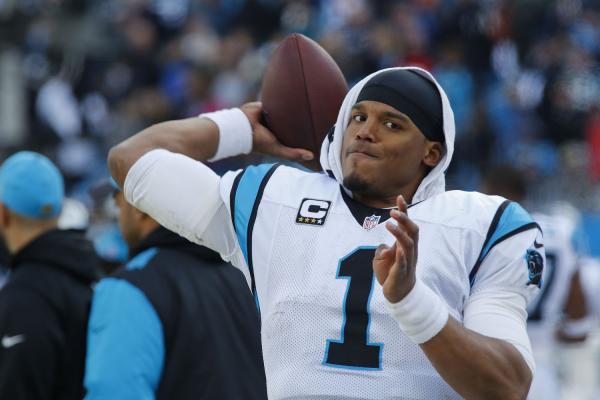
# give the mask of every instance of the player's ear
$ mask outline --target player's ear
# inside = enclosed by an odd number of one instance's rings
[[[443,146],[441,142],[437,142],[426,140],[425,147],[425,154],[423,159],[423,163],[427,166],[431,168],[435,167],[441,160],[443,155]]]
[[[114,192],[113,193],[113,198],[115,205],[119,208],[126,206],[126,201],[122,192],[120,191],[116,191]]]
[[[151,216],[136,209],[136,217],[139,221],[144,222],[150,221],[154,221]]]
[[[144,222],[149,218],[150,218],[148,215],[143,212],[132,206],[130,206],[133,219],[139,224]]]

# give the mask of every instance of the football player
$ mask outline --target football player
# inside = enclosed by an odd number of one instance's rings
[[[260,122],[261,108],[257,103],[179,121],[171,121],[151,126],[112,149],[109,155],[110,172],[123,189],[127,200],[165,225],[192,241],[214,249],[245,272],[261,313],[263,349],[269,399],[521,399],[527,396],[534,366],[525,325],[527,300],[538,291],[544,259],[539,227],[519,205],[499,197],[456,191],[445,192],[444,174],[452,158],[455,133],[453,113],[445,93],[430,73],[416,67],[384,69],[363,79],[349,91],[340,110],[336,125],[323,143],[320,160],[324,173],[312,173],[281,165],[259,165],[217,176],[201,162],[255,151],[297,160],[312,158],[308,151],[283,147]]]
[[[529,398],[533,400],[549,400],[565,398],[563,392],[567,390],[561,383],[560,374],[559,369],[568,369],[557,364],[572,364],[567,349],[573,350],[573,346],[563,346],[567,343],[571,344],[584,342],[593,324],[588,312],[585,295],[579,273],[580,257],[575,248],[575,235],[579,222],[579,213],[567,203],[555,203],[541,211],[533,213],[532,217],[540,225],[543,232],[546,263],[542,278],[543,284],[539,295],[534,298],[528,308],[528,331],[532,345],[536,368],[536,373],[532,385]],[[518,202],[525,201],[527,185],[524,172],[510,166],[497,166],[488,170],[484,179],[483,192],[490,194],[497,194]]]

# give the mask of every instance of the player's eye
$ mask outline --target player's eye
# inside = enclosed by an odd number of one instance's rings
[[[389,121],[387,123],[386,121],[384,125],[388,128],[394,130],[400,129],[400,125],[397,124],[393,122]]]
[[[353,121],[358,122],[363,122],[367,119],[366,118],[364,115],[360,114],[354,114],[352,117]]]

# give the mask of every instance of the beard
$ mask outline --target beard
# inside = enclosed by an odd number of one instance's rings
[[[364,179],[360,177],[355,174],[351,174],[343,178],[343,186],[354,194],[358,194],[362,197],[375,198],[385,198],[385,195],[376,190],[375,188]]]

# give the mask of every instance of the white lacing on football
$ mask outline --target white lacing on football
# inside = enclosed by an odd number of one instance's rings
[[[440,332],[447,322],[449,317],[448,309],[444,302],[433,290],[417,279],[414,287],[402,300],[396,303],[390,303],[386,298],[386,303],[388,307],[390,314],[398,323],[403,332],[416,344],[421,344],[428,341]]]
[[[215,123],[219,129],[219,142],[217,150],[214,156],[207,161],[216,161],[221,159],[251,152],[253,140],[252,137],[252,127],[246,115],[238,108],[231,108],[209,113],[200,114],[199,117],[209,119]]]

